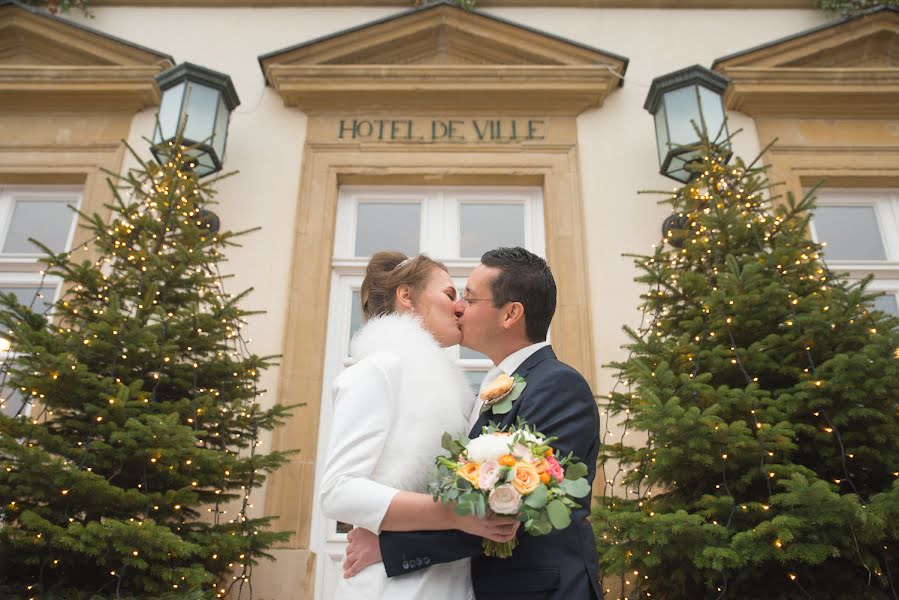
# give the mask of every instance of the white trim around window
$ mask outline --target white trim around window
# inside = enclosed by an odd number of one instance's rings
[[[899,303],[899,189],[885,188],[878,189],[824,188],[817,191],[817,207],[872,207],[885,256],[884,260],[870,260],[828,259],[826,244],[824,250],[824,258],[828,267],[835,273],[846,273],[851,281],[857,281],[870,274],[875,276],[868,289],[872,291],[882,291],[893,296]],[[813,239],[819,243],[826,243],[812,218],[810,228]],[[862,231],[859,236],[865,235]]]

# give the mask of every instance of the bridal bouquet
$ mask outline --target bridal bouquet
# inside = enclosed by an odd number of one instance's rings
[[[443,435],[442,445],[451,455],[437,457],[436,475],[429,488],[436,502],[439,498],[445,504],[455,503],[455,512],[461,515],[475,514],[483,518],[490,511],[495,514],[515,516],[521,521],[526,532],[532,535],[546,535],[554,529],[564,529],[571,523],[570,510],[578,505],[573,498],[582,498],[592,491],[586,477],[587,467],[570,456],[557,458],[551,444],[556,438],[548,438],[520,423],[516,428],[507,430],[492,425],[484,428],[481,435],[473,439],[464,438],[454,439],[448,432]],[[517,540],[501,543],[483,539],[485,555],[503,558],[509,557],[517,544]]]

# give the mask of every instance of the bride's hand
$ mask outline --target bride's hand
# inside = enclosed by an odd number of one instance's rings
[[[516,537],[517,531],[521,523],[517,518],[510,516],[505,516],[493,514],[485,518],[481,518],[474,515],[464,516],[456,515],[456,528],[470,534],[489,539],[493,541],[503,543],[511,540]]]
[[[378,536],[370,531],[358,527],[352,529],[347,535],[348,543],[345,559],[343,565],[344,572],[342,577],[349,579],[366,567],[382,560]]]

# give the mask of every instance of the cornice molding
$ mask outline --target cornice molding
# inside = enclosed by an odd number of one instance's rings
[[[0,65],[0,108],[6,109],[91,111],[116,110],[135,111],[145,107],[159,105],[160,94],[153,78],[161,70],[158,66],[132,67],[119,66],[105,67],[11,65]]]
[[[267,82],[275,88],[286,104],[310,112],[358,111],[428,112],[473,112],[576,114],[599,105],[620,84],[628,62],[624,57],[581,45],[497,18],[443,4],[414,10],[259,57]]]
[[[715,61],[713,68],[732,81],[724,95],[726,107],[757,117],[899,119],[899,55],[895,52],[899,45],[899,12],[895,9],[879,9],[862,16],[833,23]]]
[[[840,68],[824,69],[798,68],[787,69],[741,67],[723,71],[732,83],[725,93],[724,100],[727,107],[757,117],[838,118],[899,118],[899,68]]]
[[[288,106],[295,106],[307,112],[323,112],[363,110],[367,112],[484,112],[499,111],[504,114],[531,112],[554,114],[578,114],[589,108],[601,106],[604,99],[617,87],[619,80],[606,66],[597,65],[571,66],[540,66],[478,65],[461,67],[422,65],[383,65],[376,69],[366,66],[283,66],[273,65],[267,71],[269,80]]]
[[[0,2],[0,108],[7,110],[104,111],[113,110],[136,111],[145,107],[159,105],[160,94],[154,76],[173,64],[170,56],[43,13],[17,2]]]

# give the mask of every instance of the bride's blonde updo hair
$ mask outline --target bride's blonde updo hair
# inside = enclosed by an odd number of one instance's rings
[[[396,290],[402,285],[408,285],[416,292],[423,290],[434,267],[447,271],[445,265],[422,254],[411,258],[400,252],[382,251],[374,254],[368,264],[365,277],[362,283],[360,293],[363,314],[366,319],[395,312]]]

